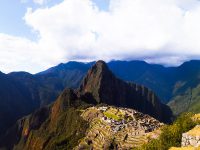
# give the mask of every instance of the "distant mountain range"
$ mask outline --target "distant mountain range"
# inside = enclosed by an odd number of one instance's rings
[[[0,73],[0,127],[0,134],[2,133],[18,119],[32,112],[36,109],[53,102],[66,87],[74,88],[74,89],[79,87],[83,78],[91,66],[95,64],[95,62],[88,63],[74,62],[69,62],[65,64],[60,64],[47,70],[34,75],[24,72],[15,72],[7,74]],[[107,64],[110,69],[117,77],[126,81],[132,82],[146,86],[156,93],[156,94],[163,103],[168,103],[176,115],[182,112],[190,110],[196,112],[200,112],[200,104],[199,91],[200,87],[199,83],[200,77],[200,61],[192,61],[186,62],[180,66],[176,67],[164,67],[161,65],[149,64],[143,61],[112,61]]]
[[[163,103],[168,103],[172,109],[175,115],[177,115],[185,111],[192,111],[196,113],[200,112],[200,93],[199,91],[200,87],[199,83],[200,83],[200,60],[192,60],[187,62],[186,62],[181,65],[177,67],[165,67],[161,65],[153,64],[149,64],[143,61],[112,61],[107,63],[109,67],[116,76],[124,80],[140,84],[145,86],[151,89],[156,93]],[[58,68],[65,66],[74,66],[82,64],[86,68],[91,66],[94,62],[89,63],[89,64],[73,62],[69,62],[71,63],[61,64],[42,73],[45,73],[50,71],[54,72],[54,70],[61,70]],[[77,87],[81,83],[77,81],[77,84],[72,86]]]
[[[159,122],[149,116],[151,116],[163,122],[169,122],[172,115],[170,108],[166,105],[161,103],[155,94],[149,89],[141,85],[126,82],[118,78],[110,71],[105,62],[99,61],[94,64],[82,81],[78,89],[75,90],[71,89],[65,89],[64,91],[55,102],[50,105],[41,108],[30,115],[19,120],[7,133],[0,141],[0,148],[5,147],[8,149],[13,149],[17,150],[26,149],[71,149],[78,145],[81,138],[86,134],[86,130],[92,125],[81,116],[81,112],[86,111],[86,108],[93,106],[96,107],[97,105],[125,107],[137,110],[133,113],[137,115],[133,118],[129,117],[121,112],[117,117],[121,117],[121,121],[115,117],[112,119],[116,119],[116,123],[120,123],[124,119],[124,124],[128,124],[131,120],[135,119],[135,123],[142,118],[146,119],[149,118],[155,126],[149,127],[145,125],[146,121],[140,124],[149,128],[146,132],[152,131],[159,126]],[[117,115],[117,112],[110,115]],[[92,118],[92,114],[87,116]],[[116,129],[116,131],[120,131],[120,129]],[[93,115],[99,115],[94,113]],[[109,117],[108,111],[107,116]]]

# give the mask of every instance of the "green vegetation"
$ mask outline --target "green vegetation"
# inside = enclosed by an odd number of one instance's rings
[[[20,139],[19,143],[15,146],[14,150],[29,149],[33,149],[37,147],[42,147],[42,149],[47,150],[63,150],[72,149],[76,146],[78,145],[80,139],[84,137],[86,130],[88,127],[88,123],[81,118],[80,116],[80,112],[76,110],[80,110],[81,108],[68,107],[64,112],[60,113],[56,119],[52,122],[51,120],[51,116],[50,116],[44,121],[39,129],[35,130],[31,130],[29,135],[25,143],[23,138]]]
[[[114,108],[109,108],[107,111],[103,112],[106,117],[112,119],[117,120],[115,121],[119,121],[123,119],[124,119],[124,113]]]
[[[178,116],[179,114],[183,112],[187,112],[200,113],[200,85],[198,85],[192,88],[193,89],[188,88],[184,91],[183,91],[179,94],[175,96],[174,97],[169,103],[169,105],[172,110],[174,114],[174,115]]]
[[[140,148],[137,150],[167,150],[171,147],[180,147],[181,145],[182,132],[183,133],[184,133],[190,130],[196,126],[199,122],[194,122],[192,119],[193,114],[191,113],[185,113],[178,117],[177,119],[172,125],[168,125],[164,126],[161,130],[162,132],[159,138],[160,139],[155,139],[144,145]]]
[[[116,120],[117,121],[121,119],[119,116],[109,112],[104,112],[104,115],[109,118],[112,119]]]
[[[194,147],[189,146],[187,147],[174,147],[170,148],[170,150],[199,150],[199,148],[196,148],[194,149]]]

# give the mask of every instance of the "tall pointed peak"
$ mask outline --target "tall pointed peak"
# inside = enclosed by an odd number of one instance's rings
[[[146,113],[160,120],[164,120],[165,118],[165,110],[168,114],[168,108],[164,108],[165,106],[160,103],[157,97],[152,91],[147,88],[143,86],[132,83],[128,83],[124,81],[119,79],[110,71],[108,67],[104,61],[97,61],[95,65],[89,70],[81,85],[79,89],[78,94],[84,102],[96,104],[103,103],[105,104],[118,106],[123,107],[128,107],[133,108],[141,112]]]
[[[89,71],[88,74],[89,75],[93,73],[94,74],[99,73],[96,75],[100,75],[104,72],[111,72],[108,68],[106,63],[104,61],[100,60],[98,61],[97,61]]]
[[[90,83],[91,79],[93,82],[91,83],[95,84],[96,82],[100,82],[103,77],[112,76],[114,76],[112,72],[109,69],[107,65],[104,61],[100,60],[96,62],[88,72],[82,84],[83,85],[87,83]]]
[[[100,103],[101,101],[100,97],[100,93],[103,81],[105,83],[109,83],[109,80],[114,78],[114,76],[110,70],[109,69],[105,62],[101,60],[100,60],[96,62],[88,72],[81,85],[79,91],[80,93],[85,95],[90,94],[90,96],[94,98],[94,102]]]
[[[107,66],[105,62],[102,60],[100,60],[96,62],[94,66],[103,67]]]

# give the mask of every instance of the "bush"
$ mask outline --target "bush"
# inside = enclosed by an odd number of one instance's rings
[[[181,145],[181,143],[182,133],[186,132],[190,130],[196,126],[197,122],[195,122],[191,119],[193,115],[192,113],[185,113],[183,114],[177,118],[177,120],[171,125],[166,125],[160,130],[162,131],[160,136],[159,139],[157,139],[153,140],[139,148],[139,150],[167,150],[171,147],[180,147]]]

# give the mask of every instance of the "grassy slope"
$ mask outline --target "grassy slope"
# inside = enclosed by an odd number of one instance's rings
[[[73,108],[69,108],[57,118],[54,120],[53,125],[52,125],[50,117],[45,120],[45,121],[38,130],[31,130],[28,137],[26,138],[21,137],[19,144],[13,149],[17,150],[26,149],[31,149],[58,150],[71,149],[77,145],[78,144],[78,140],[83,137],[85,133],[88,126],[86,121],[83,120],[80,116],[80,112],[76,109],[72,107]],[[23,130],[25,130],[26,126],[25,124]]]
[[[191,89],[189,88],[182,94],[180,94],[174,97],[170,103],[169,104],[170,108],[171,108],[175,115],[179,115],[181,113],[186,111],[190,112],[199,113],[200,111],[200,85],[195,86],[197,87],[192,88],[192,97],[191,94]]]
[[[200,120],[194,120],[193,118],[193,114],[191,113],[185,113],[178,117],[178,119],[171,125],[167,125],[162,128],[162,132],[159,138],[160,139],[153,140],[150,142],[144,145],[138,149],[136,150],[169,150],[169,148],[174,147],[180,147],[181,145],[182,133],[184,133],[192,129],[198,124],[200,124]]]

